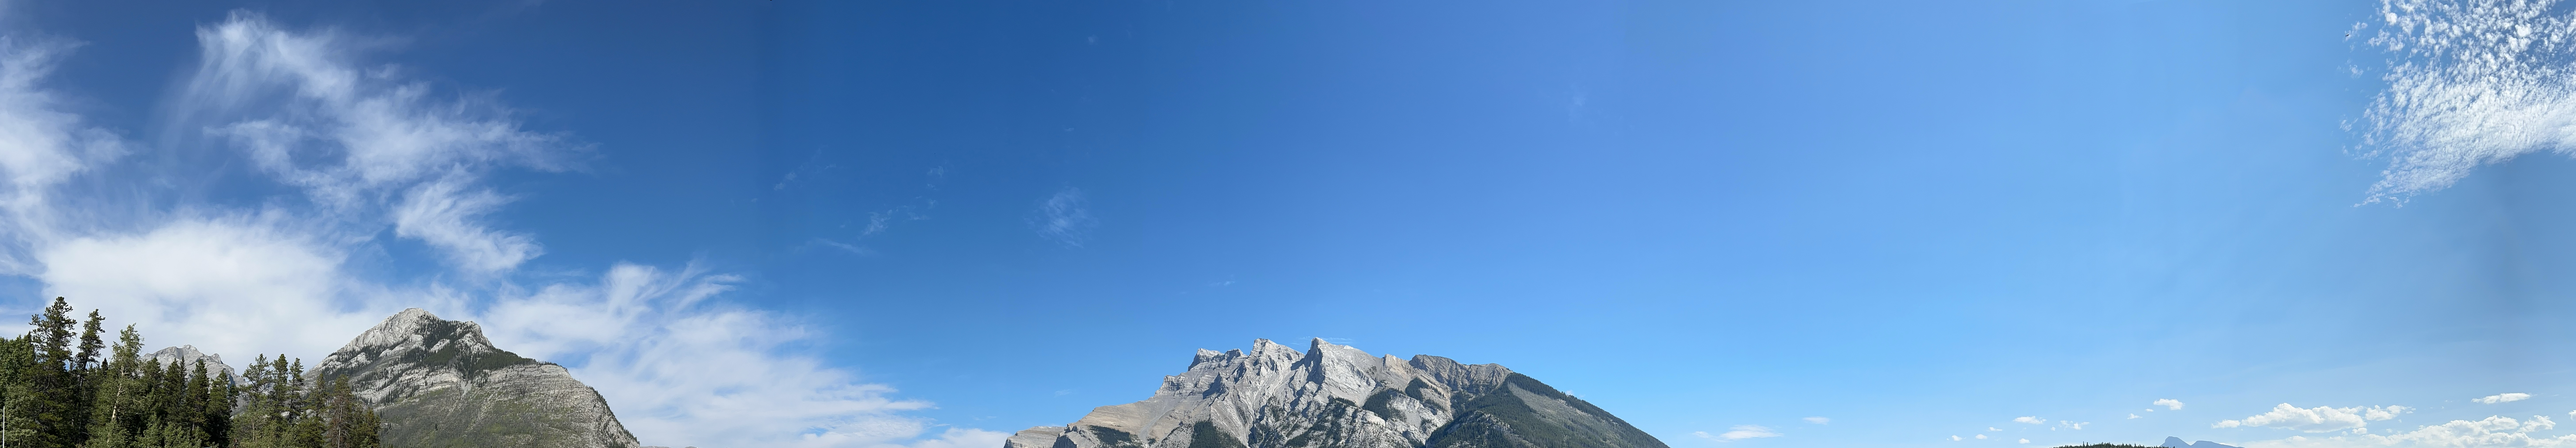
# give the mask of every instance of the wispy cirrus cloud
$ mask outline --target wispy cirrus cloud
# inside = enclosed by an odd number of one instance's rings
[[[2377,31],[2366,42],[2387,54],[2387,67],[2380,77],[2388,84],[2371,103],[2362,118],[2369,155],[2390,160],[2380,181],[2371,186],[2366,202],[2395,201],[2455,184],[2478,166],[2544,150],[2566,154],[2576,150],[2576,77],[2569,64],[2576,51],[2576,17],[2553,1],[2391,0],[2381,2]]]
[[[198,29],[202,60],[181,94],[180,113],[211,136],[224,138],[273,179],[302,189],[316,206],[347,217],[374,218],[389,208],[396,236],[415,239],[440,250],[459,268],[469,273],[495,273],[515,267],[542,253],[532,235],[490,228],[479,219],[506,204],[509,199],[476,182],[498,168],[565,169],[584,148],[558,135],[524,130],[496,100],[476,95],[437,96],[428,84],[398,78],[398,66],[364,67],[355,61],[355,39],[330,32],[288,32],[255,15],[237,12],[229,21]]]
[[[678,446],[912,447],[999,446],[1004,433],[942,426],[904,412],[928,407],[787,347],[817,337],[794,318],[723,301],[736,277],[692,266],[675,269],[621,263],[592,278],[516,275],[544,252],[537,233],[500,227],[491,218],[514,199],[484,181],[501,170],[574,170],[591,149],[563,135],[528,130],[492,95],[450,94],[404,76],[401,67],[360,62],[373,41],[344,33],[289,29],[256,14],[238,13],[197,30],[202,59],[171,98],[173,138],[148,152],[57,108],[55,94],[42,88],[48,69],[72,47],[0,37],[0,196],[0,270],[38,280],[49,297],[57,294],[143,329],[155,345],[191,344],[241,360],[262,352],[317,358],[393,311],[412,306],[485,323],[496,343],[524,354],[564,363],[617,407],[629,428],[647,443]],[[146,180],[200,175],[154,158],[235,161],[284,194],[216,202]],[[433,250],[420,271],[375,269],[397,241],[416,242]],[[64,188],[78,178],[133,188],[109,192]]]
[[[1032,222],[1040,235],[1069,247],[1079,247],[1088,239],[1089,231],[1098,224],[1089,209],[1088,199],[1081,189],[1068,186],[1057,190],[1038,204]]]

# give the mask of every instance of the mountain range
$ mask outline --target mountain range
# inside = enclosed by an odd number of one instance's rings
[[[1182,373],[1165,377],[1160,388],[1144,401],[1100,407],[1065,426],[1040,426],[1012,434],[1001,448],[1668,448],[1665,444],[1597,406],[1498,364],[1464,364],[1442,356],[1378,356],[1317,338],[1303,351],[1258,338],[1249,350],[1199,350]],[[409,309],[384,319],[314,365],[305,376],[325,381],[346,380],[355,396],[375,411],[383,423],[381,445],[390,448],[646,448],[618,420],[602,396],[556,364],[528,358],[495,347],[475,322],[444,320],[422,309]],[[168,363],[206,362],[208,368],[231,372],[219,357],[184,345],[155,352],[149,358]],[[2207,442],[2186,445],[2169,438],[2166,448],[2232,448]]]

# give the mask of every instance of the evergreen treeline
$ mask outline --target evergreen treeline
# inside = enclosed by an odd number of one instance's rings
[[[130,325],[118,332],[116,345],[107,346],[101,334],[104,318],[95,310],[79,321],[65,300],[58,298],[29,322],[35,329],[16,338],[0,338],[0,442],[7,448],[376,448],[379,421],[372,411],[355,398],[344,379],[317,386],[303,377],[301,361],[262,355],[246,371],[239,387],[229,374],[200,362],[168,365],[142,357],[143,337]]]

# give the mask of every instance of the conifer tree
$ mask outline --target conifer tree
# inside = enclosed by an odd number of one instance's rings
[[[70,316],[72,309],[63,298],[59,297],[39,314],[31,317],[31,325],[36,327],[30,334],[36,363],[28,373],[29,398],[24,409],[12,409],[26,414],[29,424],[23,439],[13,436],[10,440],[12,447],[45,448],[67,447],[79,441],[77,428],[83,419],[76,417],[74,405],[80,402],[77,395],[77,384],[67,367],[75,358],[72,350],[74,321]]]
[[[82,446],[86,448],[129,448],[134,446],[135,424],[145,420],[144,410],[153,402],[148,392],[151,385],[143,376],[139,355],[142,344],[141,337],[130,325],[120,332],[118,344],[113,347],[108,361],[103,365],[88,369],[83,377],[90,386],[91,422],[86,430],[88,437]],[[96,331],[85,332],[83,351],[95,356],[95,349],[89,339]],[[88,327],[95,328],[101,320],[94,310]]]
[[[31,438],[38,427],[35,420],[29,417],[38,397],[34,385],[34,373],[38,370],[33,339],[31,334],[13,338],[0,339],[0,442],[6,442],[11,446],[33,446]]]
[[[231,374],[208,366],[205,360],[166,363],[143,357],[143,336],[133,325],[125,326],[112,346],[100,340],[105,318],[97,310],[76,321],[66,300],[59,298],[30,320],[34,330],[14,338],[0,338],[0,442],[11,448],[376,448],[381,421],[354,395],[345,378],[306,378],[301,360],[262,354],[242,373],[245,384],[236,385]]]

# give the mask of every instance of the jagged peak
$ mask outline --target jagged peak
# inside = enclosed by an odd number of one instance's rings
[[[1365,446],[1484,446],[1466,440],[1521,440],[1517,434],[1578,434],[1601,443],[1583,445],[1604,448],[1667,448],[1664,444],[1589,404],[1495,364],[1466,365],[1444,357],[1376,355],[1322,338],[1310,338],[1308,350],[1299,351],[1268,339],[1256,339],[1251,350],[1197,350],[1190,371],[1164,377],[1163,386],[1144,401],[1095,408],[1068,426],[1035,427],[1012,435],[1002,448],[1154,448],[1278,446],[1281,440],[1262,438],[1269,434],[1319,442],[1290,445]],[[1479,398],[1510,389],[1515,400],[1487,400]]]
[[[1252,348],[1247,353],[1247,357],[1278,358],[1288,360],[1293,360],[1302,356],[1300,351],[1267,339],[1256,339]]]
[[[157,358],[166,356],[171,357],[187,357],[191,358],[205,355],[192,345],[183,345],[174,347],[166,347],[150,354],[149,357]]]
[[[1189,370],[1196,370],[1200,365],[1205,365],[1211,362],[1219,362],[1230,361],[1240,356],[1240,351],[1219,352],[1207,349],[1198,349],[1196,355],[1190,365]]]
[[[437,316],[422,308],[408,308],[400,312],[387,318],[386,322],[432,320],[441,320]]]
[[[377,347],[411,342],[427,345],[437,343],[432,340],[452,340],[466,344],[467,348],[479,350],[491,349],[492,345],[484,335],[478,323],[467,321],[454,321],[442,319],[422,308],[409,308],[391,316],[353,340],[343,350],[366,347]]]
[[[180,365],[184,368],[193,368],[194,361],[204,361],[208,368],[210,374],[220,373],[230,378],[237,385],[242,379],[233,374],[233,368],[227,364],[219,354],[204,353],[192,345],[183,345],[174,347],[166,347],[144,356],[146,360],[161,362],[164,366],[173,365]]]
[[[503,366],[527,363],[545,363],[527,359],[495,347],[476,322],[444,320],[421,308],[411,308],[388,317],[381,323],[358,336],[326,358],[314,368],[318,372],[338,373],[390,358],[401,358],[441,364],[467,359],[472,361],[449,366],[468,372],[486,371]]]

